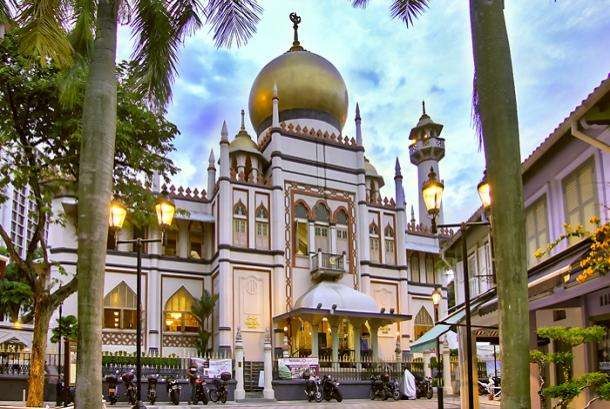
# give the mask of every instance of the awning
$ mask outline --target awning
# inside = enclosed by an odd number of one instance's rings
[[[348,319],[374,320],[383,325],[402,322],[410,320],[412,317],[411,315],[390,313],[377,313],[331,309],[297,308],[272,318],[274,322],[279,322],[291,318],[299,318],[312,320],[316,318],[320,319],[323,318],[338,317]]]
[[[461,307],[437,324],[431,329],[418,338],[410,347],[411,352],[422,352],[427,350],[436,348],[437,337],[438,338],[450,330],[454,326],[460,323],[465,318],[466,314],[465,306],[463,304]],[[472,300],[471,299],[470,306],[471,314],[475,312],[478,308],[480,306],[487,301],[489,297],[495,295],[495,290],[491,290]]]
[[[192,211],[187,214],[182,214],[176,213],[175,218],[176,219],[184,220],[189,221],[196,221],[206,223],[214,223],[215,219],[212,214]]]

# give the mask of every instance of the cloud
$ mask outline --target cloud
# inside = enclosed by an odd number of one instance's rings
[[[355,102],[359,101],[362,114],[366,154],[385,179],[384,195],[393,195],[394,158],[399,157],[402,165],[408,205],[415,204],[417,212],[417,171],[408,158],[408,134],[421,115],[421,101],[425,100],[428,114],[437,122],[444,124],[443,136],[446,140],[446,157],[441,161],[440,172],[446,186],[445,220],[456,221],[466,218],[479,205],[476,188],[485,165],[471,122],[471,100],[473,68],[468,6],[454,0],[435,0],[411,28],[391,18],[389,10],[390,0],[373,2],[364,10],[351,8],[349,2],[337,0],[324,2],[324,7],[319,0],[269,0],[264,2],[265,12],[255,35],[244,48],[216,50],[206,27],[187,40],[181,56],[173,101],[168,108],[169,118],[177,124],[182,133],[176,141],[177,151],[171,156],[182,169],[174,183],[200,187],[204,185],[209,149],[214,148],[217,154],[221,122],[226,119],[231,134],[236,133],[239,125],[239,111],[247,105],[250,88],[255,76],[266,63],[289,48],[292,40],[292,26],[287,16],[295,10],[304,18],[298,33],[304,47],[325,57],[342,73],[349,92],[350,110],[344,133],[350,136],[356,135],[353,120]],[[527,156],[555,127],[608,73],[610,58],[605,40],[610,29],[610,9],[602,1],[576,0],[568,2],[538,1],[533,8],[530,0],[515,0],[508,3],[505,11],[512,54],[520,124],[522,158]],[[128,58],[132,41],[128,30],[122,29],[119,34],[119,58]]]

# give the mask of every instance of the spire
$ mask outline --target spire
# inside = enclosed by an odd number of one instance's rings
[[[277,82],[276,84],[274,81],[273,90],[273,99],[279,99],[278,92]]]
[[[228,133],[226,121],[223,121],[223,123],[221,131],[221,142],[228,142]]]
[[[245,122],[244,117],[245,119],[245,112],[243,108],[241,111],[241,125],[240,130],[245,131]]]
[[[425,104],[425,100],[422,100],[422,115],[426,115]]]
[[[292,12],[289,16],[290,20],[293,22],[294,38],[292,46],[289,51],[302,51],[304,50],[302,46],[300,44],[298,37],[298,26],[301,22],[302,18],[298,16],[296,12]]]
[[[356,141],[357,145],[362,145],[362,136],[361,123],[361,119],[359,105],[360,104],[356,103],[356,113],[355,117],[356,129]]]
[[[209,165],[214,168],[215,162],[214,152],[213,149],[210,150],[209,161]]]
[[[272,127],[279,127],[280,125],[279,114],[279,103],[278,88],[276,83],[274,83],[273,89],[272,110]]]
[[[400,162],[399,161],[398,157],[396,157],[395,166],[395,177],[402,177],[401,170]]]
[[[416,223],[414,209],[413,205],[411,205],[411,218],[410,223],[414,225]]]

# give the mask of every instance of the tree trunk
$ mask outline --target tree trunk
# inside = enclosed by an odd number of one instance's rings
[[[102,308],[109,207],[113,186],[112,179],[115,145],[117,97],[115,71],[115,64],[117,40],[117,2],[113,0],[99,0],[96,27],[96,35],[83,108],[83,136],[80,155],[78,197],[78,255],[77,272],[79,276],[78,285],[78,355],[77,366],[76,407],[80,409],[102,409],[102,372],[101,361],[103,308]]]
[[[525,236],[522,180],[517,111],[510,50],[503,11],[504,0],[470,0],[470,11],[475,74],[475,108],[481,128],[488,176],[492,194],[492,233],[494,245],[500,317],[500,337],[504,378],[502,378],[502,408],[518,409],[530,407],[529,334],[529,320]]]
[[[47,335],[52,312],[48,305],[43,302],[34,302],[34,328],[28,382],[27,407],[42,407],[44,403],[45,362],[45,357],[47,345]]]

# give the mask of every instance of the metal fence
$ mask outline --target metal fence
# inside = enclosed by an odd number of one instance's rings
[[[5,375],[28,375],[30,366],[32,353],[30,352],[17,352],[2,350],[0,350],[0,374]],[[60,357],[56,354],[45,354],[45,366],[57,366]]]

